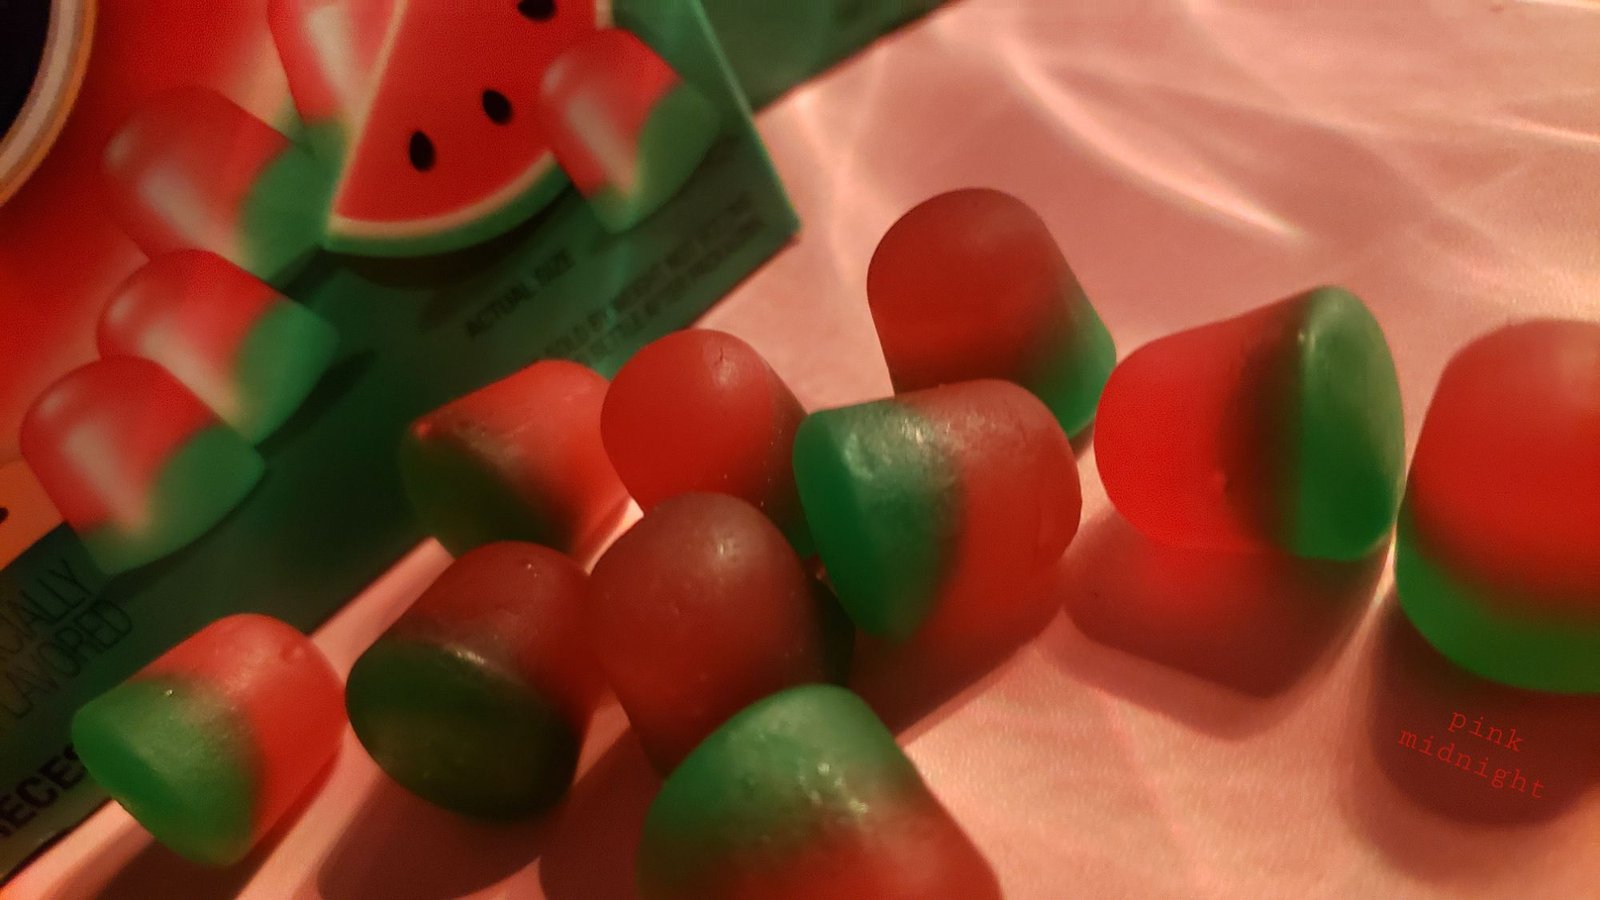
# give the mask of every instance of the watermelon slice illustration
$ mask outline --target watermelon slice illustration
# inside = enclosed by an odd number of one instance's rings
[[[324,245],[334,251],[370,256],[411,256],[445,252],[483,241],[521,222],[547,204],[566,184],[534,109],[547,66],[577,41],[611,24],[608,0],[511,0],[465,3],[456,0],[388,0],[394,6],[367,85],[333,72],[361,72],[363,15],[350,5],[336,14],[315,0],[283,1],[277,15],[310,14],[300,29],[279,23],[274,30],[303,116],[314,122],[345,120],[349,148],[331,206]],[[340,49],[340,29],[356,47]],[[317,22],[346,23],[318,31]],[[322,35],[298,41],[285,36]]]
[[[720,129],[718,113],[708,100],[678,76],[668,63],[631,32],[607,28],[577,43],[548,69],[538,109],[557,160],[606,229],[614,233],[628,230],[658,210],[687,181],[712,146]]]

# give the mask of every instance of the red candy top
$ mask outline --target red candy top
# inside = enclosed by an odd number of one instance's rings
[[[659,505],[613,545],[595,566],[587,622],[590,640],[647,753],[660,771],[670,771],[699,741],[740,709],[785,687],[827,680],[824,640],[811,583],[783,535],[752,506],[734,498],[711,494],[683,494]]]
[[[104,158],[108,195],[120,225],[146,253],[153,255],[193,246],[197,236],[234,235],[236,221],[262,171],[291,146],[288,139],[217,92],[197,87],[184,87],[161,94],[141,106],[106,147]],[[164,215],[151,214],[150,203],[163,204]]]
[[[940,588],[946,599],[923,628],[948,635],[983,629],[984,622],[1029,599],[1027,591],[1043,571],[1054,565],[1075,536],[1081,519],[1081,489],[1072,447],[1053,416],[1039,399],[1014,383],[981,379],[903,395],[898,400],[918,410],[949,433],[947,449],[956,465],[962,521]]]
[[[632,33],[617,29],[605,29],[581,40],[552,63],[543,78],[539,111],[547,136],[575,186],[587,194],[606,187],[614,174],[607,167],[617,167],[618,160],[599,155],[594,148],[615,143],[618,148],[632,147],[643,130],[659,99],[679,83],[678,75],[658,55]],[[607,134],[591,133],[603,127]],[[608,133],[620,127],[621,134]]]
[[[411,438],[428,450],[450,449],[483,460],[514,495],[569,527],[573,546],[582,548],[601,535],[626,502],[626,494],[605,452],[600,435],[600,410],[608,385],[604,377],[582,365],[564,360],[543,360],[422,416],[412,427]]]
[[[1237,317],[1161,338],[1135,351],[1113,371],[1102,396],[1094,439],[1097,462],[1108,496],[1121,514],[1147,536],[1173,545],[1232,551],[1257,551],[1273,547],[1281,492],[1286,490],[1287,454],[1293,448],[1282,440],[1280,424],[1293,387],[1293,330],[1298,327],[1298,307],[1293,301],[1274,304]]]
[[[620,477],[640,506],[647,511],[664,499],[693,490],[734,495],[759,507],[781,524],[799,515],[791,458],[794,433],[805,412],[781,379],[753,348],[732,334],[698,329],[673,333],[641,349],[616,375],[603,407],[601,425],[605,446]]]
[[[1480,339],[1458,353],[1445,369],[1423,425],[1410,476],[1406,505],[1420,535],[1442,564],[1489,580],[1502,587],[1533,589],[1539,596],[1526,598],[1560,609],[1579,604],[1591,607],[1600,589],[1600,324],[1570,321],[1534,321],[1507,327]]]
[[[915,207],[894,224],[879,243],[869,266],[867,289],[873,318],[897,391],[915,390],[950,382],[985,377],[1025,380],[1037,344],[1070,325],[1069,299],[1078,291],[1076,280],[1046,224],[1026,204],[1007,194],[989,189],[967,189],[937,196]]]
[[[586,721],[602,689],[598,670],[582,634],[581,614],[587,591],[587,576],[575,562],[554,550],[532,543],[498,542],[470,550],[442,573],[390,630],[387,635],[476,652],[492,662],[514,666],[515,674],[559,704],[573,721]]]

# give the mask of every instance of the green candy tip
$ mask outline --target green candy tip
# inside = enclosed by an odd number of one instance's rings
[[[208,694],[203,687],[168,678],[133,679],[84,704],[75,715],[70,728],[73,747],[93,779],[161,843],[191,861],[210,866],[227,866],[246,856],[252,846],[257,766],[247,727],[223,701]]]
[[[1297,556],[1347,562],[1360,560],[1380,548],[1391,531],[1400,502],[1404,468],[1404,418],[1397,372],[1381,326],[1360,298],[1340,286],[1320,286],[1291,298],[1299,314],[1290,432],[1295,435],[1293,457],[1288,467],[1291,502],[1283,529],[1286,548]]]
[[[475,818],[506,820],[527,818],[551,808],[565,795],[575,773],[581,734],[553,704],[520,678],[478,655],[416,640],[384,636],[358,658],[347,679],[346,704],[352,728],[375,762],[400,785],[430,803]]]

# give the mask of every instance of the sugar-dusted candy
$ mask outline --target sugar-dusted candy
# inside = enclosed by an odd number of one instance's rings
[[[625,231],[652,214],[678,192],[700,163],[720,131],[720,117],[707,98],[687,82],[637,36],[621,29],[603,29],[575,43],[551,64],[543,79],[538,112],[558,162],[588,201],[603,226],[613,232]]]
[[[1095,436],[1096,460],[1109,498],[1124,517],[1147,537],[1176,546],[1231,551],[1284,551],[1300,557],[1348,561],[1364,557],[1382,545],[1394,524],[1404,469],[1404,431],[1398,379],[1382,329],[1361,300],[1344,289],[1323,286],[1236,317],[1160,338],[1136,350],[1113,372],[1102,398]]]
[[[953,384],[854,406],[815,412],[800,425],[794,449],[796,479],[803,507],[828,577],[844,607],[864,632],[897,640],[911,636],[934,615],[977,622],[1007,605],[1019,603],[1047,566],[1055,563],[1076,532],[1082,505],[1076,465],[1068,439],[1042,401],[1010,381],[980,380]]]
[[[302,799],[337,752],[344,724],[338,679],[327,660],[303,634],[281,621],[257,614],[238,614],[212,623],[155,660],[127,681],[82,706],[72,721],[73,746],[94,780],[163,844],[194,862],[220,866],[239,861]]]
[[[565,794],[572,781],[581,742],[602,687],[597,668],[585,642],[581,622],[587,577],[574,561],[549,548],[527,543],[499,542],[474,549],[456,560],[356,662],[347,681],[346,702],[351,725],[374,760],[396,781],[428,801],[463,814],[487,818],[518,818],[548,809]]]
[[[43,391],[23,419],[20,440],[23,457],[67,524],[76,532],[98,566],[110,575],[152,562],[186,546],[217,523],[252,491],[264,472],[264,462],[254,449],[199,399],[161,367],[145,359],[119,356],[99,359],[72,371]]]
[[[993,870],[866,704],[850,692],[830,685],[807,685],[777,693],[741,711],[696,748],[668,779],[648,810],[638,854],[637,885],[644,900],[997,900],[1001,895]]]
[[[183,250],[158,256],[132,274],[117,288],[102,314],[97,335],[101,356],[138,356],[160,364],[249,441],[257,442],[268,436],[300,407],[332,360],[339,339],[336,330],[323,319],[222,258],[207,251]]]
[[[172,89],[145,100],[109,141],[102,157],[110,209],[123,229],[149,256],[189,248],[210,250],[263,280],[280,284],[307,263],[321,236],[329,175],[310,156],[283,135],[213,90],[191,86]]]
[[[1447,364],[1425,417],[1412,464],[1397,540],[1395,578],[1400,605],[1420,633],[1448,658],[1476,674],[1512,686],[1567,693],[1600,693],[1600,324],[1579,321],[1537,320],[1501,328],[1464,348]]]
[[[605,452],[600,435],[600,412],[608,381],[591,369],[568,361],[546,359],[428,413],[412,424],[400,448],[400,465],[408,497],[420,524],[456,556],[479,545],[501,540],[531,541],[569,552],[592,547],[614,523],[627,503],[627,495]]]
[[[690,493],[662,501],[613,544],[594,566],[586,623],[591,644],[644,749],[659,772],[667,773],[704,737],[741,708],[768,694],[796,684],[843,679],[840,663],[852,637],[848,623],[808,576],[795,553],[775,526],[750,504],[726,495]]]
[[[697,491],[731,494],[756,505],[778,525],[802,554],[809,551],[810,541],[794,485],[792,462],[793,435],[806,412],[784,382],[752,346],[730,334],[707,329],[694,329],[671,333],[639,350],[615,376],[602,410],[602,435],[612,463],[635,500],[646,510],[676,494]]]
[[[1083,432],[1093,420],[1099,396],[1117,357],[1111,336],[1087,298],[1043,220],[1021,200],[992,189],[965,189],[942,194],[922,203],[900,218],[882,238],[870,263],[867,285],[870,310],[896,391],[903,392],[971,379],[996,378],[1018,382],[1044,400],[1069,436]]]

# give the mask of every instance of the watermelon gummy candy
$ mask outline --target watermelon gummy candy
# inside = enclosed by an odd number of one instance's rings
[[[1081,501],[1075,461],[1069,442],[1048,409],[1033,394],[1010,382],[983,380],[953,384],[859,405],[814,413],[801,424],[794,445],[794,468],[800,496],[821,559],[844,607],[864,632],[897,640],[908,638],[929,620],[978,622],[1020,601],[1045,569],[1057,560],[1077,530]]]
[[[320,235],[326,200],[326,175],[309,154],[220,94],[198,87],[182,87],[155,96],[140,106],[108,143],[103,156],[111,208],[123,230],[150,256],[190,248],[210,250],[265,281],[280,283],[295,273],[314,252]]]
[[[638,852],[637,888],[645,900],[996,900],[1002,895],[992,870],[966,834],[934,796],[892,736],[862,700],[844,689],[823,684],[788,689],[744,709],[699,745],[665,783],[648,811]]]
[[[546,359],[430,412],[412,424],[400,447],[400,465],[407,493],[420,523],[454,555],[499,540],[532,541],[569,552],[589,548],[603,536],[626,506],[627,494],[604,451],[600,434],[600,412],[607,385],[605,378],[577,363]]]
[[[468,552],[447,569],[400,619],[357,660],[347,681],[346,702],[352,727],[375,761],[396,781],[430,802],[461,813],[488,818],[515,818],[542,811],[561,799],[572,781],[582,738],[601,690],[598,671],[585,646],[580,618],[587,578],[577,564],[554,550],[531,544],[501,541]]]
[[[337,345],[337,333],[327,322],[220,257],[207,251],[185,250],[159,256],[130,276],[116,291],[101,316],[97,341],[102,356],[138,356],[158,363],[248,440],[256,443],[270,434],[300,406],[329,364]]]
[[[1518,687],[1568,693],[1600,693],[1600,386],[1600,324],[1540,319],[1493,331],[1459,352],[1447,365],[1423,423],[1401,515],[1395,573],[1399,603],[1419,632],[1449,659],[1480,676]]]
[[[323,150],[330,138],[333,149],[340,150],[349,137],[344,131],[357,122],[399,0],[269,0],[268,22],[297,112],[314,149]]]
[[[1113,372],[1102,398],[1095,438],[1097,462],[1107,494],[1120,513],[1148,538],[1179,546],[1230,551],[1283,550],[1299,557],[1347,561],[1364,557],[1382,544],[1394,523],[1403,472],[1404,434],[1397,374],[1380,326],[1358,298],[1337,287],[1316,288],[1237,317],[1158,339],[1134,352]]]
[[[218,522],[249,493],[263,473],[264,464],[255,451],[204,404],[157,364],[131,356],[99,359],[68,373],[36,398],[21,426],[21,448],[25,460],[66,522],[77,533],[97,565],[110,575],[148,563],[184,547]]]
[[[602,410],[602,436],[614,467],[636,501],[647,511],[663,500],[692,490],[731,494],[758,506],[782,529],[801,554],[809,552],[810,542],[794,485],[791,453],[794,433],[806,413],[780,377],[750,345],[731,335],[713,330],[691,329],[667,335],[639,350],[614,377]]]
[[[335,755],[343,729],[339,682],[328,662],[306,637],[286,623],[260,615],[240,614],[214,622],[158,658],[127,681],[82,706],[72,720],[72,744],[92,777],[160,842],[191,861],[218,866],[237,862],[296,804]]]
[[[1017,382],[1042,398],[1069,436],[1084,431],[1094,418],[1097,402],[1116,357],[1113,342],[1042,219],[1019,199],[991,189],[966,189],[939,195],[920,204],[900,218],[880,240],[868,271],[868,303],[896,391],[904,392],[970,379],[995,378]]]
[[[609,23],[609,3],[604,0],[569,0],[473,4],[469,10],[458,0],[412,0],[397,4],[374,64],[357,70],[372,72],[359,118],[348,122],[349,148],[334,196],[324,244],[334,251],[372,256],[409,256],[442,253],[485,241],[524,221],[553,200],[567,182],[558,168],[535,106],[546,69],[565,49]],[[308,87],[333,59],[363,66],[363,51],[343,44],[319,59],[311,46],[293,36],[295,27],[275,33],[288,70],[296,75],[295,100],[312,104],[305,114],[317,119],[326,105],[313,100],[316,91]]]
[[[656,211],[688,180],[714,142],[720,129],[717,110],[640,39],[624,30],[605,29],[577,43],[551,65],[543,81],[539,112],[558,160],[608,231],[624,232]]]
[[[660,772],[667,773],[702,739],[745,705],[787,686],[843,678],[839,662],[852,637],[848,622],[823,596],[777,528],[748,503],[728,495],[683,493],[657,505],[614,543],[595,565],[585,620],[592,647],[647,754]]]

